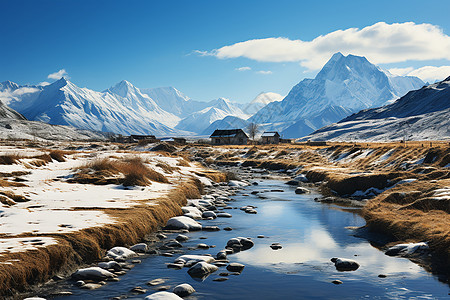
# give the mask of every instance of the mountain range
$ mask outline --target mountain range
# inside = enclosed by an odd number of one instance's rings
[[[190,136],[208,135],[216,129],[243,128],[252,122],[260,124],[262,130],[279,130],[284,138],[297,138],[307,135],[320,128],[338,121],[358,111],[388,104],[412,90],[421,88],[424,84],[418,77],[395,76],[370,63],[366,58],[352,55],[345,56],[336,52],[314,79],[305,79],[292,88],[286,97],[273,93],[261,93],[251,103],[239,104],[224,98],[220,98],[206,102],[192,100],[174,87],[165,87],[149,89],[140,89],[125,80],[102,92],[79,87],[65,78],[56,81],[49,85],[24,86],[8,81],[0,84],[0,115],[16,118],[25,117],[29,120],[40,121],[51,124],[66,125],[83,129],[121,134],[153,134],[159,136],[173,136],[177,135]]]
[[[364,110],[347,117],[337,123],[321,128],[302,140],[306,140],[363,141],[418,140],[446,140],[450,139],[450,76],[443,81],[429,85],[417,90],[411,91],[391,104],[376,108]]]

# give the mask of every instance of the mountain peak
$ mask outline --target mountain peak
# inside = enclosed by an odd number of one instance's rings
[[[335,61],[339,60],[344,57],[345,57],[341,52],[337,52],[333,54],[329,61]]]
[[[15,83],[11,81],[7,80],[8,81],[1,82],[0,85],[0,89],[4,89],[15,90],[19,88],[19,86]]]
[[[112,87],[107,90],[106,92],[109,92],[118,95],[122,97],[126,97],[130,92],[133,92],[137,90],[137,88],[130,83],[130,82],[126,80],[123,80],[121,81]]]

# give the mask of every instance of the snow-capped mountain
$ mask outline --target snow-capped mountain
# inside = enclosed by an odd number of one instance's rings
[[[220,98],[207,103],[211,105],[199,111],[192,114],[180,121],[178,125],[175,127],[176,129],[193,131],[194,132],[200,134],[215,121],[223,119],[228,116],[233,116],[238,117],[242,119],[247,119],[250,115],[245,114],[240,108],[233,104],[230,100],[224,98]]]
[[[345,56],[340,53],[335,53],[314,79],[305,79],[295,86],[281,102],[272,102],[251,117],[249,121],[262,124],[269,123],[277,123],[278,130],[282,129],[283,137],[298,137],[310,133],[314,130],[337,121],[359,110],[383,105],[403,95],[410,90],[422,87],[424,83],[419,78],[395,76],[370,63],[365,57],[351,55]]]
[[[249,103],[240,104],[239,108],[241,108],[243,112],[249,115],[253,115],[268,104],[272,102],[277,102],[282,101],[284,97],[279,94],[272,92],[263,92],[259,94]]]
[[[244,129],[251,123],[246,120],[235,116],[228,116],[222,119],[218,120],[217,120],[210,124],[201,134],[202,135],[210,135],[217,129]]]
[[[147,95],[151,98],[157,103],[160,108],[177,116],[181,118],[184,118],[193,113],[201,110],[207,107],[209,103],[205,102],[195,101],[191,99],[178,90],[172,87],[158,87],[160,88],[145,89],[141,89],[142,93]]]
[[[417,90],[411,91],[393,103],[382,107],[363,110],[344,119],[337,123],[321,128],[303,139],[324,140],[338,140],[346,141],[350,140],[371,141],[408,140],[450,140],[450,76],[448,78],[440,82],[423,87]]]
[[[84,88],[80,88],[63,78],[49,85],[36,89],[26,97],[13,97],[9,99],[10,107],[17,110],[30,120],[41,121],[51,124],[66,125],[84,129],[125,134],[146,134],[167,135],[177,133],[172,127],[176,125],[180,118],[161,109],[153,100],[127,81],[123,81],[103,92],[97,92]],[[19,87],[16,91],[23,89]]]

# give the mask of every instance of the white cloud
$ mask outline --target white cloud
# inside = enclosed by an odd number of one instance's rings
[[[272,73],[272,71],[268,70],[266,71],[264,70],[260,70],[262,71],[257,71],[258,74],[267,75],[273,74]]]
[[[428,82],[432,83],[436,81],[440,81],[450,76],[450,66],[442,66],[438,67],[434,66],[425,66],[417,69],[411,67],[405,68],[394,68],[389,70],[392,74],[406,76],[414,76],[418,77],[424,81],[429,81]]]
[[[334,31],[325,35],[320,35],[311,41],[293,40],[282,37],[249,40],[226,46],[210,51],[195,51],[201,56],[214,56],[221,59],[243,57],[262,62],[299,62],[303,66],[311,70],[316,70],[322,67],[327,60],[336,52],[341,52],[345,55],[350,54],[365,56],[370,61],[377,64],[402,62],[410,60],[415,60],[419,61],[439,59],[450,59],[450,36],[444,34],[440,27],[430,24],[416,24],[412,22],[388,24],[383,21],[361,29],[355,28]]]
[[[50,83],[45,81],[41,82],[37,85],[40,86],[44,86],[42,87],[50,85]]]
[[[68,78],[68,74],[65,69],[62,69],[54,73],[52,73],[48,75],[48,79],[53,79],[58,80],[62,78],[63,77]]]
[[[251,68],[247,66],[243,67],[237,68],[234,70],[241,71],[247,71],[251,70]]]

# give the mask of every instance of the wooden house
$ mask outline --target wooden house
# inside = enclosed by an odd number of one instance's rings
[[[222,130],[216,129],[210,137],[212,145],[246,145],[248,141],[248,137],[242,129],[234,129]]]
[[[262,144],[276,144],[280,143],[280,136],[278,132],[272,131],[267,131],[262,134],[261,139]]]

